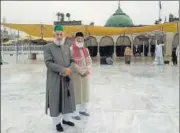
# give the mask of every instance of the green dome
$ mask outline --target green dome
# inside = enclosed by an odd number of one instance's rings
[[[130,17],[124,13],[123,12],[119,6],[118,8],[114,14],[112,14],[114,15],[110,17],[107,21],[105,25],[105,27],[127,27],[134,26],[134,25]]]

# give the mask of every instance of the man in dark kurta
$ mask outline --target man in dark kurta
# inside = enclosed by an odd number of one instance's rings
[[[47,68],[47,72],[46,91],[46,114],[48,114],[48,108],[49,110],[50,116],[52,117],[53,125],[55,132],[57,131],[61,132],[65,129],[63,129],[63,124],[64,124],[71,126],[75,126],[73,125],[75,124],[70,121],[70,113],[74,113],[72,112],[75,111],[75,105],[74,92],[71,79],[71,72],[73,68],[74,64],[74,62],[71,56],[71,54],[69,46],[64,44],[65,40],[63,36],[63,27],[60,25],[54,27],[54,42],[46,45],[44,47],[44,58],[45,64]]]

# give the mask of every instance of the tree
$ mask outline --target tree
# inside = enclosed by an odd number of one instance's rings
[[[94,26],[94,22],[92,22],[88,25]]]
[[[174,17],[174,15],[170,13],[169,16],[169,22],[172,22]]]
[[[70,21],[70,13],[66,13],[66,17],[68,18],[68,21]]]
[[[62,13],[60,14],[61,18],[61,21],[64,21],[64,14]]]
[[[155,24],[159,24],[158,20],[155,20]]]
[[[169,18],[174,18],[174,16],[171,12],[169,15]]]

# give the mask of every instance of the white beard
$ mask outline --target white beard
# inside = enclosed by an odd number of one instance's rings
[[[77,42],[75,43],[77,47],[82,48],[84,46],[84,42],[78,43],[80,42]]]
[[[54,42],[57,46],[61,46],[64,45],[65,39],[63,38],[64,39],[60,41],[58,40],[54,40]]]

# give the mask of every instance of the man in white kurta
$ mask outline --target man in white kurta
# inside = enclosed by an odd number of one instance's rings
[[[179,64],[179,44],[176,49],[177,62],[178,66]]]
[[[75,62],[75,70],[72,75],[74,92],[75,96],[76,110],[74,113],[73,118],[77,120],[79,120],[81,119],[80,115],[87,116],[89,116],[89,114],[87,111],[87,105],[89,101],[89,79],[90,71],[92,63],[91,57],[90,57],[88,49],[84,47],[84,36],[82,32],[77,32],[71,48],[73,57]]]
[[[161,44],[157,43],[156,45],[155,56],[156,54],[155,60],[158,65],[163,65],[164,63],[163,55],[163,51],[162,46],[163,48],[164,44]]]

